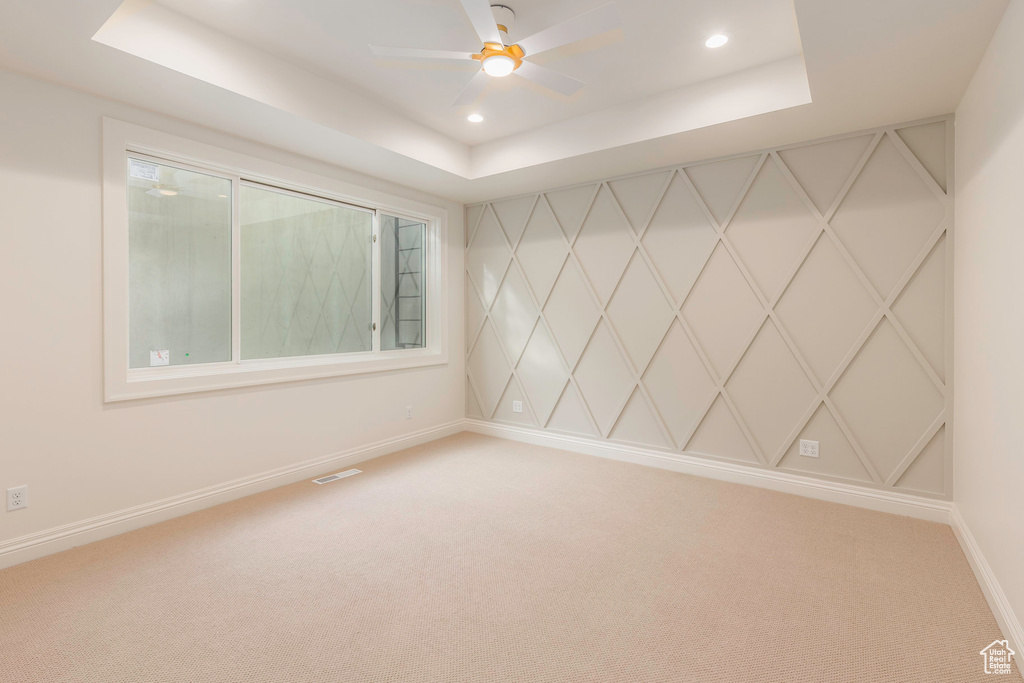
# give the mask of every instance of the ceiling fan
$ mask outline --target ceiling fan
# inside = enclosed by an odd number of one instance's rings
[[[502,5],[491,5],[489,0],[459,0],[484,45],[479,53],[370,45],[373,55],[380,57],[445,60],[476,60],[480,62],[480,70],[468,83],[451,106],[460,106],[474,101],[491,77],[501,77],[514,74],[566,96],[572,95],[584,85],[582,81],[528,61],[531,56],[619,28],[620,20],[614,1],[584,13],[514,43],[509,40],[508,32],[515,15],[509,7]]]

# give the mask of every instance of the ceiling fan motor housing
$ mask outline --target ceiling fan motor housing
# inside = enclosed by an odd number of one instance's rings
[[[521,65],[524,54],[523,50],[517,45],[512,45],[507,47],[494,43],[486,43],[480,54],[474,54],[472,58],[480,60],[483,65],[489,58],[500,56],[513,60],[512,70],[513,71]]]
[[[474,54],[473,58],[479,60],[487,73],[493,76],[504,76],[518,69],[521,65],[524,52],[519,46],[511,43],[509,32],[515,17],[514,10],[504,5],[491,5],[490,7],[503,44],[487,42],[479,54]]]

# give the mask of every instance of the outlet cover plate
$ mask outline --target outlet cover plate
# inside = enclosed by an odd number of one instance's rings
[[[819,442],[817,441],[807,440],[801,439],[799,445],[799,455],[808,457],[819,458]]]
[[[8,512],[27,508],[28,504],[27,495],[28,497],[28,485],[24,485],[7,489],[7,510]]]
[[[512,403],[512,409],[513,413],[523,413],[523,406],[522,401],[514,400]]]

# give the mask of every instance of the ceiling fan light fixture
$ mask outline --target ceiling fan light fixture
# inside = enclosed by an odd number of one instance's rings
[[[503,77],[512,73],[516,67],[516,62],[512,57],[502,54],[487,56],[483,61],[483,69],[489,76],[496,77]]]
[[[729,38],[724,34],[715,34],[708,37],[705,42],[706,47],[711,48],[716,48],[724,46],[728,42]]]
[[[569,98],[585,85],[583,81],[532,62],[523,61],[527,54],[534,55],[594,37],[621,28],[621,21],[615,0],[604,0],[606,4],[546,28],[512,43],[508,33],[516,14],[508,6],[491,4],[492,0],[459,0],[483,47],[478,53],[471,53],[447,50],[370,45],[371,52],[377,57],[463,61],[467,58],[481,62],[480,67],[466,84],[451,105],[457,109],[470,105],[482,94],[491,77],[499,78],[514,74],[545,89]]]

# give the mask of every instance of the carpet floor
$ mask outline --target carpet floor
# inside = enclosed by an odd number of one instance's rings
[[[465,433],[361,464],[362,474],[321,486],[304,481],[0,571],[0,679],[13,681],[198,682],[573,681],[872,682],[988,680],[979,651],[1001,634],[961,550],[948,526],[608,460]],[[1017,668],[999,680],[1022,680]]]

